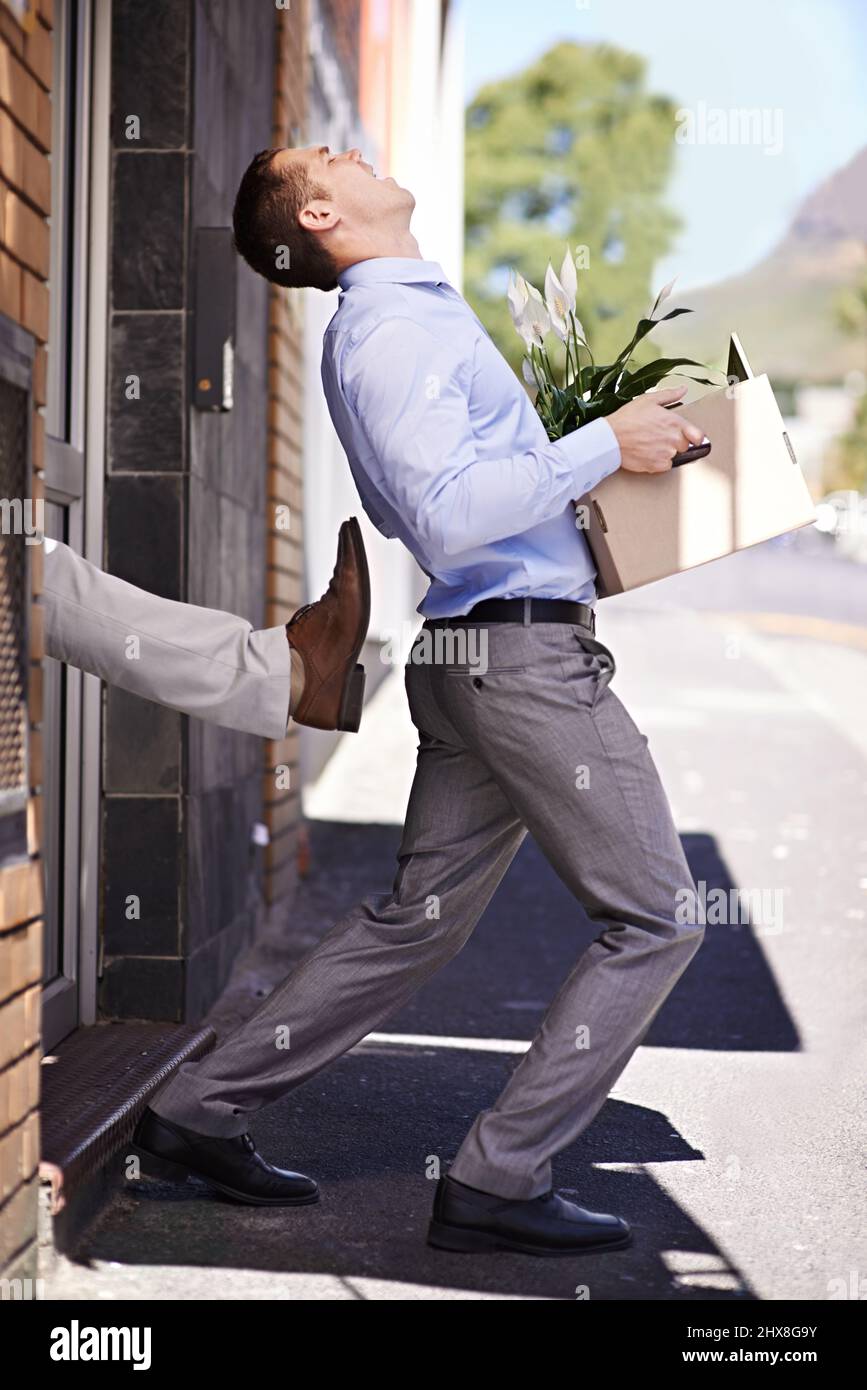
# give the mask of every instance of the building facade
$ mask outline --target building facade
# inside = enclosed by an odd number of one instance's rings
[[[52,4],[0,9],[0,431],[0,487],[5,505],[0,550],[0,739],[0,1165],[0,1275],[14,1277],[33,1274],[38,1193],[41,1002],[46,936],[41,849],[45,839],[44,682],[39,602],[42,551],[36,539],[46,457],[47,360],[52,169],[49,157],[52,141]]]
[[[123,1142],[158,1075],[175,1065],[190,1045],[208,1046],[197,1027],[268,912],[290,915],[304,849],[301,787],[333,749],[335,740],[295,729],[274,744],[189,719],[43,657],[40,598],[43,529],[115,575],[162,596],[234,611],[258,627],[278,624],[328,584],[339,522],[361,509],[326,412],[319,379],[320,337],[337,297],[271,288],[228,251],[234,190],[252,154],[269,145],[362,144],[409,186],[422,173],[418,213],[421,249],[460,278],[460,84],[454,7],[422,0],[148,0],[0,0],[0,502],[3,506],[0,625],[0,1278],[34,1272],[40,1176],[70,1197],[71,1172],[94,1174],[107,1146],[82,1165],[90,1124]],[[412,614],[420,592],[419,574],[365,525],[373,573],[374,613],[368,670],[377,664],[377,637]],[[95,1047],[108,1030],[119,1058],[127,1041],[135,1062],[113,1068],[110,1124],[101,1110]],[[74,1167],[61,1116],[66,1076],[80,1101]],[[217,326],[232,348],[216,365],[203,323]]]

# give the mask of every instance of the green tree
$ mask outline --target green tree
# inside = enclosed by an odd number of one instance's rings
[[[680,222],[662,201],[674,160],[675,104],[645,91],[645,60],[608,45],[584,46],[564,41],[520,73],[482,88],[468,108],[466,136],[466,221],[465,294],[512,366],[519,369],[523,346],[512,328],[505,299],[509,267],[513,267],[541,289],[548,259],[558,272],[565,248],[587,247],[587,270],[579,275],[578,312],[598,362],[612,360],[652,301],[651,273],[656,262],[669,251]]]

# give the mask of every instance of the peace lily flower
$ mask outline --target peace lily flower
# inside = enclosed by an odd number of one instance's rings
[[[528,349],[532,346],[541,347],[546,333],[551,329],[550,315],[539,291],[522,277],[517,275],[513,292],[510,286],[509,301],[515,327]]]
[[[571,333],[570,314],[574,317],[577,292],[577,273],[574,262],[567,248],[558,278],[549,260],[545,278],[545,298],[553,330],[560,339],[565,342]],[[579,335],[583,340],[584,334],[579,321],[575,319]]]
[[[565,342],[569,333],[568,313],[574,309],[574,300],[570,302],[568,295],[549,262],[545,277],[545,300],[550,316],[552,329],[559,339]]]
[[[576,266],[567,245],[566,252],[561,267],[559,279],[571,303],[572,310],[574,310],[578,287]]]
[[[527,283],[522,276],[510,270],[509,286],[507,292],[508,303],[513,322],[516,327],[521,317],[528,298]]]
[[[510,277],[506,296],[509,301],[509,310],[515,329],[524,341],[524,346],[542,346],[542,340],[550,326],[539,317],[538,307],[542,300],[538,290],[533,288],[522,276],[512,273]]]
[[[653,306],[648,317],[652,320],[656,322],[656,312],[670,295],[677,278],[676,276],[669,282],[668,282],[658,294]]]
[[[672,291],[676,277],[661,289],[649,314],[641,318],[630,340],[612,363],[597,365],[575,312],[577,293],[577,271],[568,246],[558,275],[549,261],[545,275],[545,297],[519,274],[511,273],[507,296],[512,321],[527,350],[522,363],[522,376],[527,385],[535,389],[535,407],[551,440],[558,439],[587,423],[612,413],[626,402],[656,388],[670,375],[686,375],[676,369],[686,366],[702,368],[702,364],[686,358],[658,358],[641,364],[634,360],[635,349],[659,323],[691,311],[682,307],[658,313]],[[566,347],[562,354],[548,353],[543,340],[552,331]],[[709,387],[719,384],[704,378],[691,376],[687,379]]]

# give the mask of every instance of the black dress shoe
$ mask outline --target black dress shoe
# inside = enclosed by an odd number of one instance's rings
[[[433,1218],[429,1226],[428,1243],[438,1248],[459,1252],[474,1252],[490,1250],[508,1250],[543,1256],[562,1256],[621,1249],[631,1244],[631,1232],[628,1223],[617,1216],[585,1210],[551,1191],[537,1198],[526,1200],[509,1199],[472,1188],[446,1176],[439,1180],[435,1197]]]
[[[134,1130],[132,1149],[141,1158],[143,1171],[150,1176],[183,1182],[192,1173],[214,1188],[240,1202],[258,1205],[290,1206],[314,1203],[319,1199],[318,1185],[314,1180],[301,1174],[276,1168],[262,1158],[249,1134],[228,1138],[209,1136],[187,1129],[158,1115],[148,1107]]]

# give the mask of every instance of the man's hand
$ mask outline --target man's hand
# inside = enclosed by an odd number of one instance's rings
[[[704,435],[701,429],[665,407],[669,403],[681,400],[688,387],[681,387],[651,392],[637,398],[605,417],[613,430],[620,446],[622,469],[639,473],[660,473],[671,469],[673,455],[703,442]]]

